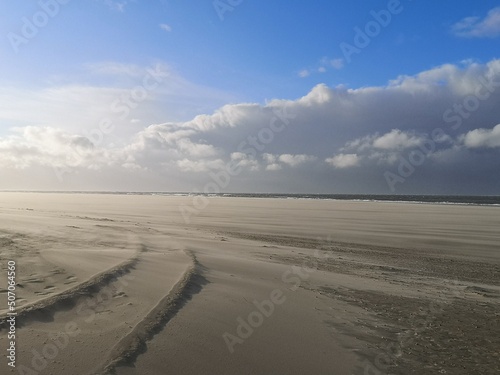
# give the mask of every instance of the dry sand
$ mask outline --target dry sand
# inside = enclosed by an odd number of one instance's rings
[[[78,194],[0,193],[0,350],[0,374],[8,374],[219,374],[500,374],[500,208],[474,206],[247,198],[209,198],[209,204],[186,223],[178,208],[193,207],[193,197]],[[16,368],[8,367],[7,266],[9,260],[16,261]]]

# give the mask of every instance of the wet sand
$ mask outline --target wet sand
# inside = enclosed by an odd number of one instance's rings
[[[379,202],[325,201],[299,199],[214,198],[193,201],[193,197],[80,194],[0,193],[0,314],[3,323],[0,330],[1,373],[26,374],[333,374],[495,374],[500,372],[500,208],[490,207]],[[7,261],[16,261],[16,368],[8,367],[7,278]]]

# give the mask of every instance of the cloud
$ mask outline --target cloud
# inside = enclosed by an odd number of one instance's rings
[[[310,71],[308,69],[304,69],[302,70],[298,73],[298,75],[299,77],[304,78],[309,76],[310,75]]]
[[[290,154],[286,154],[276,155],[268,153],[263,153],[262,158],[266,164],[266,170],[278,170],[282,169],[284,165],[291,167],[297,167],[308,162],[313,162],[318,158],[310,155],[300,154],[294,155]]]
[[[491,37],[491,38],[500,36],[500,7],[497,7],[490,10],[484,18],[476,17],[467,17],[458,22],[451,27],[451,32],[460,37],[477,38]]]
[[[299,98],[292,100],[274,99],[264,103],[244,103],[226,104],[183,120],[162,121],[181,99],[179,92],[186,91],[186,100],[192,98],[191,86],[173,73],[167,79],[166,86],[136,107],[122,123],[117,120],[113,131],[107,134],[99,133],[99,120],[111,114],[108,103],[130,92],[130,87],[64,86],[29,92],[19,89],[0,88],[0,122],[5,130],[0,136],[0,164],[4,177],[0,183],[0,188],[12,187],[16,182],[29,180],[18,176],[35,172],[46,173],[45,186],[50,189],[90,186],[96,190],[105,174],[108,189],[136,188],[138,179],[144,182],[142,190],[184,190],[201,189],[210,178],[210,172],[222,171],[232,162],[240,172],[232,178],[227,191],[272,191],[276,190],[330,192],[333,186],[340,192],[367,192],[390,193],[384,178],[386,171],[396,173],[401,162],[433,142],[433,146],[418,167],[418,172],[407,178],[400,193],[448,193],[439,189],[459,186],[469,193],[491,193],[500,182],[497,171],[500,166],[498,139],[500,111],[500,60],[493,60],[484,65],[470,61],[456,65],[444,65],[410,76],[401,76],[382,86],[351,88],[319,84]],[[101,70],[112,77],[127,77],[134,69],[112,64]],[[69,169],[62,184],[54,177],[53,167]],[[474,111],[462,112],[470,107],[467,101],[479,93],[482,97]],[[208,99],[213,92],[207,89],[201,97]],[[454,117],[445,116],[449,110]]]
[[[500,123],[491,129],[486,129],[482,128],[473,130],[465,134],[462,138],[465,146],[469,148],[493,148],[500,147]]]
[[[335,58],[337,59],[332,59],[330,62],[330,64],[333,68],[338,70],[343,68],[344,66],[344,60],[341,58]]]
[[[42,88],[27,88],[0,86],[0,126],[5,128],[28,126],[37,126],[59,128],[66,131],[85,135],[98,129],[102,122],[110,121],[114,130],[105,137],[105,142],[119,142],[135,134],[147,124],[155,124],[164,122],[191,119],[199,113],[210,112],[228,102],[236,101],[232,94],[194,84],[181,76],[167,64],[160,62],[144,66],[133,64],[126,64],[108,61],[97,63],[87,64],[82,67],[81,77],[73,77],[71,81],[63,84],[52,84]]]
[[[68,133],[61,130],[47,127],[41,127],[29,126],[23,128],[15,129],[14,134],[0,139],[0,165],[4,168],[24,169],[34,165],[49,167],[58,167],[65,166],[91,168],[95,168],[96,165],[117,165],[118,159],[106,150],[96,150],[93,143],[86,137]]]
[[[176,162],[177,165],[181,171],[186,172],[194,172],[198,173],[203,172],[208,172],[212,170],[219,170],[224,168],[225,163],[221,159],[211,160],[195,160],[183,159]]]
[[[331,59],[327,57],[322,57],[319,61],[315,66],[307,68],[302,70],[298,73],[299,77],[304,78],[309,76],[313,73],[326,73],[329,69],[334,68],[332,69],[338,70],[343,69],[345,61],[341,58],[337,58]]]
[[[135,64],[129,64],[110,61],[95,63],[86,64],[85,66],[87,70],[94,74],[104,75],[138,77],[148,74],[145,68]],[[170,69],[166,64],[162,64],[160,68],[163,72],[164,76],[168,76]]]
[[[382,135],[378,133],[368,135],[346,142],[344,146],[339,149],[343,152],[354,152],[359,156],[358,161],[362,160],[376,162],[377,165],[393,165],[404,156],[414,153],[417,150],[421,150],[427,157],[431,157],[433,152],[444,150],[459,144],[459,140],[448,135],[440,128],[435,128],[439,131],[432,131],[433,135],[420,133],[416,134],[414,130],[407,131],[403,131],[399,129],[394,129]]]
[[[121,1],[111,0],[100,0],[111,9],[116,11],[123,12],[125,11],[125,8],[129,3],[135,1],[133,0],[125,0]]]
[[[423,142],[423,138],[415,135],[408,132],[404,132],[398,129],[394,129],[389,132],[373,140],[373,147],[380,149],[390,150],[399,149],[406,149],[418,146]]]
[[[280,170],[282,169],[282,165],[278,163],[278,156],[272,154],[266,153],[262,154],[262,158],[267,165],[265,166],[265,170],[270,171],[275,171]]]
[[[279,155],[278,160],[283,163],[293,167],[303,164],[307,162],[315,161],[316,157],[309,155],[302,154],[298,155],[286,154],[281,154],[283,155]]]
[[[167,32],[171,32],[172,31],[172,27],[170,25],[162,23],[158,26],[163,30]]]
[[[230,161],[234,163],[235,168],[241,168],[246,169],[250,171],[256,171],[260,170],[260,165],[258,161],[253,157],[246,154],[242,152],[234,152],[230,154]]]
[[[399,129],[392,129],[391,131],[381,135],[377,134],[369,135],[347,142],[341,150],[355,150],[359,152],[376,149],[383,150],[403,150],[421,145],[424,141],[426,137],[422,135],[417,135],[412,131],[403,131]]]
[[[282,168],[282,166],[280,164],[276,163],[270,163],[272,164],[268,164],[265,169],[268,171],[274,171],[281,170]]]
[[[341,169],[355,167],[359,165],[360,163],[360,159],[358,155],[354,154],[339,154],[329,158],[325,159],[325,162],[329,164],[338,169]]]

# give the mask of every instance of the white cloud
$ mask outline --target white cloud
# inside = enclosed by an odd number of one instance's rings
[[[277,160],[277,156],[269,153],[264,153],[262,156],[263,159],[266,163],[271,164],[276,162]]]
[[[0,139],[0,165],[5,168],[24,169],[35,165],[47,167],[59,167],[64,166],[73,167],[94,168],[97,166],[104,166],[117,165],[120,159],[120,153],[114,153],[110,150],[98,149],[94,145],[88,138],[82,136],[71,134],[55,128],[30,126],[14,130],[14,134]]]
[[[333,93],[331,89],[324,84],[317,84],[309,93],[298,100],[299,103],[312,107],[330,102],[333,97]]]
[[[491,148],[500,147],[500,123],[491,129],[486,129],[482,128],[473,130],[467,133],[463,137],[463,141],[465,146],[469,148]]]
[[[317,158],[314,156],[302,154],[295,154],[297,155],[290,154],[284,154],[278,155],[267,153],[262,154],[262,158],[266,164],[266,170],[278,170],[282,169],[285,164],[289,167],[297,167],[305,163],[315,161]]]
[[[171,32],[172,31],[172,27],[170,25],[162,23],[158,26],[163,30],[167,32]]]
[[[135,64],[130,64],[122,63],[111,61],[105,61],[107,62],[91,63],[84,65],[91,73],[105,75],[127,76],[132,77],[142,77],[146,75],[147,71],[145,68]],[[168,76],[170,69],[167,65],[163,64],[160,68],[163,72],[164,77]]]
[[[180,151],[187,155],[192,156],[198,158],[206,158],[215,156],[219,153],[214,146],[206,144],[192,142],[189,138],[183,138],[177,141],[177,146]]]
[[[257,160],[254,158],[244,153],[240,152],[234,152],[230,154],[230,161],[237,164],[235,164],[235,167],[238,167],[245,168],[251,171],[256,171],[260,170],[260,166]]]
[[[131,1],[135,1],[133,0],[125,0],[121,1],[113,0],[103,0],[101,1],[111,9],[114,10],[121,12],[125,12],[125,8]]]
[[[475,37],[479,38],[486,37],[495,37],[500,36],[500,7],[497,7],[490,10],[484,18],[476,17],[467,17],[453,25],[451,29],[454,34],[461,37]]]
[[[395,150],[403,150],[416,147],[422,144],[426,138],[424,135],[417,135],[412,131],[403,131],[399,129],[392,129],[391,131],[381,135],[377,134],[364,136],[347,142],[341,150],[345,151],[350,150],[354,150],[358,152],[363,152],[369,150],[384,150],[388,151]]]
[[[281,170],[282,168],[282,166],[280,164],[276,163],[271,163],[273,164],[268,164],[265,169],[269,171],[274,171]]]
[[[219,170],[224,169],[225,165],[224,161],[220,159],[210,160],[195,160],[183,159],[176,162],[177,165],[181,171],[186,172],[194,172],[198,173],[203,172],[208,172],[212,170]]]
[[[297,155],[287,154],[281,154],[283,155],[279,155],[278,160],[283,163],[293,167],[300,165],[304,163],[309,162],[316,160],[316,157],[309,155],[301,154]]]
[[[304,69],[302,70],[298,73],[299,77],[304,78],[309,76],[310,75],[310,71],[308,69]]]
[[[344,66],[344,60],[341,58],[335,58],[337,59],[332,59],[330,62],[330,64],[333,68],[338,70],[343,68]]]
[[[183,124],[183,126],[203,131],[209,131],[224,127],[232,128],[245,125],[250,121],[255,121],[263,118],[262,108],[260,105],[253,103],[242,103],[238,104],[226,105],[218,109],[212,115],[197,115],[194,119]]]
[[[372,143],[374,148],[389,150],[413,148],[419,145],[423,142],[424,138],[407,132],[404,132],[398,129],[394,129],[389,132],[379,137],[374,139]]]
[[[304,78],[309,76],[313,73],[325,73],[332,68],[336,70],[339,70],[343,68],[345,63],[343,58],[339,58],[331,59],[327,57],[322,57],[316,65],[316,66],[301,70],[298,74],[300,78]]]
[[[358,155],[354,154],[339,154],[329,158],[325,159],[325,162],[333,166],[338,169],[342,169],[354,167],[359,166],[360,162],[360,158]]]

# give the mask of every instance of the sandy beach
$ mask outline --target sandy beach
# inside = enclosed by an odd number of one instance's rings
[[[0,193],[0,329],[0,374],[152,374],[499,374],[500,366],[500,207],[297,199],[230,198],[211,197],[186,220],[181,208],[194,207],[191,196],[29,193]],[[15,288],[9,287],[9,265],[15,264]],[[14,310],[9,310],[9,291],[16,293]],[[15,311],[15,330],[8,322]]]

